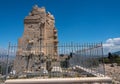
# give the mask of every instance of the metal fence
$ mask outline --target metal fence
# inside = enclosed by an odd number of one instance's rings
[[[8,50],[3,48],[0,48],[0,83],[4,82],[6,74],[7,66],[7,62],[8,54]]]
[[[10,44],[8,48],[8,50],[2,50],[0,53],[0,74],[1,78],[13,79],[24,78],[62,78],[85,77],[94,77],[96,76],[103,77],[105,73],[104,67],[103,56],[103,50],[102,43],[88,43],[84,44],[76,43],[64,43],[58,45],[57,48],[52,48],[56,46],[51,45],[43,46],[19,46]]]

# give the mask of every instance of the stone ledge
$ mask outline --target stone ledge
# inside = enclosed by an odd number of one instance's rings
[[[95,84],[93,83],[97,84],[101,83],[99,84],[112,84],[112,79],[108,77],[87,77],[85,78],[58,78],[44,79],[17,79],[7,80],[6,79],[5,84],[63,84],[61,83],[66,84],[75,84],[78,83],[76,84],[83,83],[90,83]]]

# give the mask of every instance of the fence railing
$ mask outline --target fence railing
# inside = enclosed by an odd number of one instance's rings
[[[13,79],[17,78],[64,78],[83,77],[91,77],[100,76],[100,77],[104,76],[105,73],[103,59],[103,50],[102,43],[95,43],[89,44],[91,43],[86,44],[72,43],[65,43],[63,44],[59,44],[55,49],[54,47],[56,46],[52,45],[36,46],[25,46],[9,45],[9,49],[8,50],[4,50],[0,52],[0,74],[1,78]],[[98,75],[95,75],[96,74]]]

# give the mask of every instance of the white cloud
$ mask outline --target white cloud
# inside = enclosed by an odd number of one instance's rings
[[[107,39],[105,43],[103,45],[105,55],[106,54],[109,52],[113,52],[120,51],[120,37],[118,38],[111,38]]]
[[[111,40],[111,38],[107,40],[106,43],[114,44],[117,45],[115,44],[120,45],[120,38],[112,38]]]

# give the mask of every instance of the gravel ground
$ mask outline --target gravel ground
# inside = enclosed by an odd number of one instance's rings
[[[120,66],[115,65],[114,67],[111,67],[111,64],[105,64],[105,66],[106,76],[111,77],[113,80],[113,84],[120,84]]]

